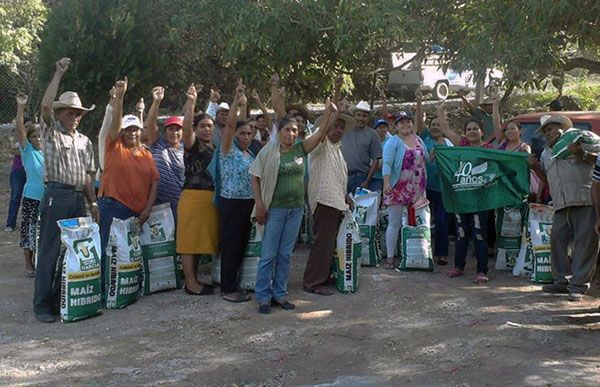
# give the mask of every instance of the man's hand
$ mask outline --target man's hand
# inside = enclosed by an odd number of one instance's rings
[[[392,190],[392,188],[389,183],[384,182],[384,184],[383,188],[384,194],[389,195]]]
[[[421,101],[423,97],[423,93],[421,89],[419,88],[418,87],[415,91],[415,97],[416,101]]]
[[[221,98],[219,91],[219,88],[215,85],[214,85],[210,88],[210,92],[209,101],[213,103],[218,103],[218,102]]]
[[[568,147],[569,152],[574,155],[580,157],[584,154],[584,153],[580,140],[577,141],[577,142],[569,144]]]
[[[139,113],[143,113],[145,109],[145,105],[144,100],[143,98],[140,98],[136,104],[135,107],[135,111]]]
[[[354,211],[354,202],[348,193],[345,197],[345,201],[348,206],[350,210],[350,211]]]
[[[251,97],[258,102],[260,102],[260,97],[257,91],[255,90],[257,89],[253,89],[252,92]]]
[[[271,77],[269,81],[270,85],[278,86],[280,79],[278,74],[276,73],[274,73]]]
[[[265,204],[259,203],[261,204],[256,204],[256,219],[259,224],[259,225],[263,225],[266,223],[268,216],[268,212],[264,205]]]
[[[153,101],[160,102],[163,100],[164,96],[164,88],[160,86],[157,86],[152,89],[152,93]]]
[[[95,223],[99,223],[99,210],[97,204],[95,204],[90,206],[90,211],[92,218]]]
[[[241,77],[235,90],[236,95],[238,99],[238,105],[246,106],[247,102],[247,98],[245,94],[246,87],[243,83]]]
[[[21,107],[25,106],[26,105],[28,100],[28,96],[22,93],[18,93],[16,96],[16,101],[18,106]]]
[[[192,83],[189,87],[186,93],[187,99],[194,104],[197,99],[197,90],[194,83]]]
[[[365,180],[365,181],[361,183],[359,187],[364,189],[368,189],[369,183],[371,183],[367,180]]]
[[[71,61],[70,58],[65,57],[56,62],[56,72],[62,74],[64,74],[68,69]]]
[[[126,75],[123,80],[120,80],[116,82],[115,87],[115,96],[121,98],[124,96],[127,90],[127,86],[128,82]]]
[[[138,217],[138,219],[140,226],[145,223],[148,219],[151,211],[151,209],[146,209],[140,213]]]
[[[344,79],[342,75],[339,75],[339,76],[335,78],[334,84],[336,88],[341,88],[342,84],[343,86]]]
[[[329,97],[327,97],[325,107],[325,112],[329,113],[333,115],[334,114],[338,111],[337,106],[331,101]]]

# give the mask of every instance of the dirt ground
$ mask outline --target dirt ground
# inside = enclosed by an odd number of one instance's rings
[[[162,385],[167,384],[209,386],[398,386],[481,386],[525,385],[529,386],[600,385],[600,299],[586,296],[581,303],[570,303],[563,297],[543,296],[536,285],[503,272],[492,271],[489,286],[477,286],[471,282],[474,271],[472,258],[465,278],[447,279],[444,269],[431,273],[399,273],[378,268],[362,268],[359,291],[351,295],[317,296],[301,291],[301,279],[308,248],[299,245],[294,255],[288,297],[298,305],[294,312],[278,310],[267,316],[257,314],[255,303],[231,304],[216,296],[196,297],[173,291],[143,297],[136,303],[122,310],[108,311],[97,317],[69,324],[43,324],[36,321],[32,312],[33,280],[25,277],[17,233],[2,233],[0,242],[0,385]],[[0,215],[5,220],[8,193],[2,189]]]

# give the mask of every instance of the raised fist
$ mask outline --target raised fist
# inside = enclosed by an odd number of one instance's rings
[[[123,80],[120,80],[116,82],[115,87],[116,90],[115,93],[117,97],[123,97],[127,90],[127,86],[128,82],[126,75]]]
[[[210,92],[209,101],[215,103],[217,103],[221,98],[219,91],[219,88],[215,85],[210,88]]]
[[[280,80],[279,75],[276,73],[274,73],[271,77],[269,81],[271,85],[278,85],[278,84]]]
[[[135,110],[138,112],[144,112],[145,108],[144,98],[140,98],[136,104],[135,106]]]
[[[161,102],[164,97],[164,88],[160,86],[157,86],[152,89],[152,96],[154,101]]]
[[[64,57],[66,58],[62,58],[56,62],[56,71],[60,73],[62,73],[66,72],[69,67],[71,61],[70,58]]]
[[[28,100],[28,96],[22,93],[18,93],[16,96],[16,101],[18,106],[24,106],[26,105]]]
[[[339,75],[339,76],[335,78],[335,86],[339,88],[341,87],[344,81],[344,79],[342,75]]]
[[[194,101],[197,99],[197,90],[194,83],[192,83],[189,87],[186,93],[188,99]]]

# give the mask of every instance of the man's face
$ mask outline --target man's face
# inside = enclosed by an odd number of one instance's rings
[[[337,143],[342,140],[342,138],[346,130],[345,125],[345,121],[342,119],[338,118],[335,123],[333,127],[329,130],[327,134],[329,138],[333,143]]]
[[[562,133],[562,130],[559,123],[551,123],[541,128],[541,132],[544,138],[547,142],[546,147],[552,147],[556,142]]]
[[[229,113],[229,111],[227,110],[220,110],[216,115],[216,122],[219,126],[224,127],[226,124],[227,117]]]
[[[365,111],[360,110],[356,110],[354,113],[354,117],[356,121],[358,127],[363,127],[368,125],[369,119],[369,113]]]
[[[299,114],[297,114],[293,116],[296,120],[298,124],[298,128],[300,133],[303,133],[304,131],[305,125],[306,123],[303,116]]]
[[[482,104],[480,105],[481,109],[489,115],[492,115],[493,111],[492,106],[492,104],[486,103],[487,104]]]
[[[265,129],[266,127],[266,119],[263,117],[257,119],[257,122],[259,126],[259,129]]]
[[[71,131],[75,131],[80,123],[82,117],[85,111],[81,110],[72,108],[63,108],[56,111],[55,113],[59,122],[61,123],[66,130]]]

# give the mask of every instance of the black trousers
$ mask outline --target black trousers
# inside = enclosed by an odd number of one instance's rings
[[[224,293],[232,293],[238,291],[238,276],[250,235],[252,225],[250,219],[254,205],[254,199],[228,199],[221,197],[219,208],[219,221],[221,256],[221,291]]]
[[[73,189],[61,184],[50,182],[46,184],[45,194],[40,204],[40,230],[38,259],[36,270],[33,304],[34,314],[59,314],[60,282],[61,269],[56,266],[60,254],[61,238],[60,230],[57,224],[59,220],[86,216],[85,198],[84,193]]]

